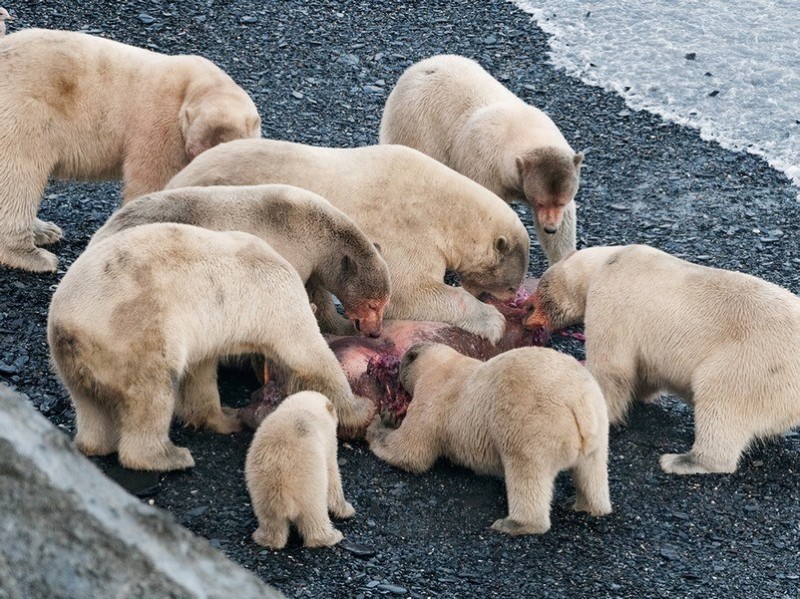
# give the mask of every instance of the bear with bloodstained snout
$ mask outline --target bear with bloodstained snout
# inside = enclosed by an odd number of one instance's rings
[[[556,262],[576,248],[576,212],[574,198],[578,190],[583,154],[574,152],[554,122],[542,111],[522,101],[473,60],[456,55],[439,55],[421,61],[411,66],[402,74],[387,100],[380,127],[380,143],[405,145],[418,149],[483,185],[508,202],[523,201],[532,207],[538,239],[550,263]]]
[[[170,181],[168,187],[278,183],[293,185],[316,192],[350,217],[372,242],[378,243],[389,270],[392,296],[385,312],[386,318],[446,322],[496,342],[503,336],[506,322],[502,314],[494,307],[478,300],[485,292],[501,300],[514,298],[527,270],[530,241],[526,229],[515,212],[497,196],[475,182],[415,150],[401,146],[380,145],[355,148],[327,148],[273,140],[239,140],[216,146],[196,159]],[[443,278],[448,269],[460,274],[462,288],[446,285]]]
[[[218,67],[200,56],[168,56],[83,33],[34,29],[26,29],[0,39],[0,254],[0,265],[40,272],[55,272],[57,256],[39,247],[60,241],[63,232],[57,225],[39,220],[37,213],[48,178],[91,180],[124,179],[124,201],[164,188],[168,180],[200,153],[217,144],[239,138],[260,137],[260,117],[249,95]]]
[[[291,524],[296,525],[307,548],[333,545],[342,540],[343,534],[332,526],[328,512],[339,518],[351,518],[356,512],[344,497],[337,459],[336,411],[332,403],[322,394],[313,392],[301,392],[288,397],[261,424],[255,434],[247,454],[245,472],[248,491],[259,525],[252,538],[256,543],[274,549],[282,549],[287,543]]]
[[[262,240],[248,233],[212,231],[188,225],[159,223],[136,226],[93,244],[73,263],[53,294],[48,317],[48,338],[53,364],[68,390],[77,411],[77,447],[87,455],[105,455],[117,451],[122,465],[132,469],[171,470],[190,468],[195,464],[188,449],[175,446],[168,435],[174,413],[189,425],[227,434],[241,427],[234,410],[221,408],[217,382],[218,359],[228,355],[261,354],[287,383],[289,393],[310,389],[326,394],[337,408],[344,430],[366,427],[374,410],[369,401],[354,397],[338,362],[319,331],[303,285],[293,267]]]
[[[611,513],[607,475],[608,423],[605,404],[599,387],[589,372],[570,356],[545,348],[520,348],[503,353],[485,362],[465,356],[444,344],[423,343],[412,346],[404,355],[400,368],[400,382],[413,396],[404,420],[396,430],[386,427],[377,416],[366,432],[370,448],[380,458],[407,471],[420,472],[429,469],[440,456],[480,473],[505,477],[508,498],[509,515],[493,523],[493,529],[513,535],[545,533],[550,527],[550,506],[555,478],[560,471],[570,468],[577,493],[575,509],[599,516]]]
[[[534,310],[525,323],[530,328],[558,329],[583,321],[585,325],[587,366],[602,387],[612,425],[623,421],[631,402],[649,399],[664,391],[675,394],[695,407],[695,439],[691,451],[681,454],[663,454],[660,465],[667,472],[678,474],[734,473],[741,455],[755,439],[780,434],[800,424],[800,354],[792,348],[800,347],[800,299],[787,290],[750,275],[693,264],[645,245],[584,248],[546,271],[530,301]]]
[[[311,192],[287,185],[226,186],[179,188],[150,194],[127,204],[114,213],[103,227],[94,234],[90,245],[128,228],[147,223],[162,222],[182,223],[220,231],[233,230],[248,232],[265,240],[296,269],[317,309],[317,317],[323,332],[344,335],[363,334],[376,337],[380,334],[384,310],[389,299],[390,289],[388,269],[378,250],[350,218],[323,198]],[[331,297],[332,292],[343,304],[346,320],[337,313]]]

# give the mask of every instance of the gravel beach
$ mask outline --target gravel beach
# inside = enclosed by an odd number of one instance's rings
[[[413,476],[378,461],[363,444],[340,444],[339,454],[345,494],[358,511],[354,520],[338,523],[348,543],[332,549],[305,550],[295,536],[285,552],[267,551],[249,539],[256,526],[242,472],[251,433],[224,436],[174,429],[173,439],[192,450],[198,466],[189,472],[161,475],[144,499],[172,513],[174,518],[290,597],[798,597],[800,593],[800,435],[794,432],[751,448],[733,476],[676,477],[663,474],[657,463],[661,452],[686,452],[693,439],[692,411],[682,403],[666,399],[633,410],[627,427],[612,429],[609,468],[614,513],[600,520],[568,510],[573,487],[567,474],[558,478],[550,532],[540,537],[508,538],[488,529],[507,509],[502,481],[481,477],[443,462],[426,474]],[[799,204],[788,180],[759,159],[702,141],[697,133],[629,109],[619,97],[568,77],[548,64],[546,35],[515,5],[498,0],[164,2],[142,1],[66,3],[47,0],[5,4],[17,18],[8,31],[31,27],[81,30],[167,53],[198,53],[216,62],[253,96],[263,118],[263,136],[318,145],[357,146],[375,143],[383,104],[399,75],[411,63],[437,53],[455,53],[474,58],[522,98],[547,111],[574,147],[586,151],[578,209],[579,245],[647,243],[697,263],[744,271],[800,292]],[[45,330],[48,302],[60,277],[119,202],[119,184],[67,183],[49,185],[39,216],[62,226],[66,239],[53,249],[61,259],[58,277],[0,269],[0,380],[27,394],[42,413],[67,432],[74,433],[74,411],[49,365]],[[258,382],[241,372],[223,373],[223,401],[244,406]],[[555,340],[558,347],[582,358],[580,342],[565,337]],[[545,266],[541,251],[534,246],[530,272],[538,276]],[[532,233],[530,212],[517,207]],[[112,460],[97,460],[102,469],[114,469]]]

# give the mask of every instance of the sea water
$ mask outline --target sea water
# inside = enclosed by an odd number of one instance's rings
[[[675,122],[699,129],[702,138],[713,140],[730,149],[747,151],[764,157],[771,166],[782,171],[800,188],[800,0],[608,0],[600,2],[581,2],[574,0],[511,0],[533,16],[539,26],[550,35],[551,61],[585,82],[618,92],[632,109],[649,111]]]

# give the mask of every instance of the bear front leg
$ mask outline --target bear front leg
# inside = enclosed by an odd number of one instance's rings
[[[343,316],[336,309],[331,293],[317,285],[309,285],[307,289],[309,296],[310,302],[317,307],[315,315],[322,333],[344,336],[358,335],[359,334],[355,327],[354,323]]]
[[[539,222],[535,209],[532,209],[534,222],[537,234],[537,238],[548,260],[550,266],[571,254],[576,248],[576,205],[573,199],[564,208],[562,221],[556,233],[550,234],[545,231]]]
[[[165,137],[164,131],[137,124],[132,129],[136,139],[128,140],[125,150],[125,158],[123,166],[123,205],[143,195],[163,190],[171,178],[189,163],[179,136],[172,140],[169,132]],[[161,140],[160,144],[153,144],[153,140]]]
[[[59,261],[55,255],[43,249],[35,247],[37,243],[49,242],[57,231],[60,236],[60,229],[51,223],[46,223],[36,218],[37,213],[50,171],[50,167],[42,162],[41,156],[29,159],[19,156],[4,156],[0,147],[0,161],[2,172],[0,172],[0,263],[10,267],[36,272],[55,272]]]
[[[34,220],[34,241],[36,245],[48,245],[59,242],[63,237],[63,233],[60,227],[51,222],[43,221],[37,218]]]
[[[622,353],[624,345],[611,343],[606,340],[602,342],[603,348],[596,348],[597,336],[591,338],[587,331],[586,367],[595,378],[601,389],[607,406],[609,424],[614,425],[622,423],[634,398],[634,391],[636,387],[637,377],[636,367],[632,360],[627,359],[627,354]]]
[[[402,290],[398,284],[386,309],[386,317],[393,319],[401,319],[423,321],[436,321],[450,324],[487,339],[492,343],[497,343],[505,333],[506,322],[503,316],[495,307],[480,301],[463,288],[449,286],[442,282],[418,286],[414,285],[411,290]]]
[[[176,412],[186,425],[196,428],[202,428],[223,434],[237,432],[242,429],[242,424],[237,415],[237,411],[231,408],[221,406],[217,382],[217,359],[208,359],[190,366],[184,374],[181,381]]]
[[[371,450],[376,456],[394,466],[408,471],[417,473],[425,471],[432,467],[439,455],[435,446],[436,440],[429,429],[421,419],[414,416],[413,401],[406,416],[399,428],[393,429],[386,427],[379,416],[375,417],[367,430],[366,438]]]

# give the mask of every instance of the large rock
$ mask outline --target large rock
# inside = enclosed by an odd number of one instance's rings
[[[167,513],[143,504],[120,488],[75,450],[70,440],[32,407],[26,397],[0,384],[0,598],[58,597],[83,598],[106,597],[207,597],[268,598],[282,596],[175,522]]]

